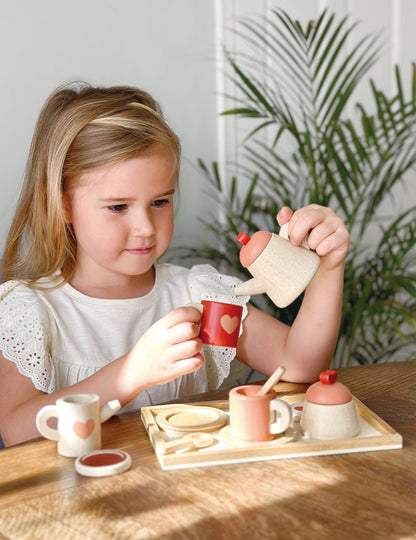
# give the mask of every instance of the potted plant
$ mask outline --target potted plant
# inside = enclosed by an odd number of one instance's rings
[[[248,278],[239,262],[240,246],[235,238],[241,229],[249,235],[260,229],[275,230],[277,212],[284,204],[294,208],[313,203],[331,207],[343,218],[350,232],[351,245],[346,261],[342,322],[333,366],[372,363],[393,359],[405,359],[416,356],[416,276],[415,272],[416,208],[414,204],[392,216],[386,216],[385,203],[391,197],[397,184],[415,180],[407,174],[414,169],[416,162],[416,69],[413,65],[409,96],[404,91],[399,67],[395,68],[396,92],[389,98],[373,81],[369,82],[372,100],[369,109],[358,102],[355,115],[348,114],[354,91],[377,59],[380,43],[379,36],[366,35],[350,49],[355,25],[346,17],[339,21],[325,10],[315,22],[310,22],[304,27],[283,10],[275,9],[266,20],[249,19],[242,23],[241,37],[248,42],[251,53],[243,57],[226,56],[239,94],[236,106],[222,113],[246,118],[252,129],[241,145],[241,157],[238,172],[226,185],[216,162],[209,166],[201,159],[199,163],[216,202],[223,209],[220,217],[212,215],[204,222],[214,241],[199,248],[181,248],[179,255],[195,261],[205,260],[230,273],[240,272],[243,279]],[[252,297],[253,302],[290,324],[297,312],[300,300],[280,311],[265,297]],[[369,241],[369,229],[376,232],[376,240]],[[259,200],[266,206],[259,213],[257,205]]]

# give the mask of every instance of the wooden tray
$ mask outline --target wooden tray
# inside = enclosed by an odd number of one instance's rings
[[[360,401],[354,397],[360,423],[360,434],[353,438],[333,441],[319,441],[305,438],[300,434],[298,421],[293,423],[293,427],[296,432],[296,439],[285,444],[267,443],[248,443],[247,446],[231,447],[224,444],[220,439],[220,430],[212,432],[216,440],[214,445],[207,448],[188,450],[164,455],[156,452],[157,445],[161,442],[175,439],[182,435],[173,435],[163,431],[156,422],[156,417],[168,409],[173,409],[199,406],[208,407],[214,407],[228,414],[229,401],[218,401],[187,404],[178,404],[142,407],[141,412],[141,417],[162,469],[167,470],[172,469],[246,462],[348,453],[396,449],[402,448],[402,436]],[[305,394],[278,396],[293,406],[302,404]]]

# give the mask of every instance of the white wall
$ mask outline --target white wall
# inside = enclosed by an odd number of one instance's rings
[[[203,230],[197,218],[212,209],[212,201],[203,194],[206,186],[196,165],[197,158],[202,156],[208,163],[216,159],[224,160],[233,156],[239,135],[236,118],[218,118],[217,111],[225,108],[218,92],[227,87],[219,64],[216,78],[215,56],[224,43],[231,47],[238,46],[231,30],[240,16],[258,14],[278,5],[304,22],[315,17],[326,6],[340,16],[350,12],[352,20],[362,20],[360,27],[363,33],[384,29],[386,44],[383,56],[371,73],[387,91],[392,82],[392,64],[398,61],[404,69],[415,59],[416,39],[413,22],[416,18],[416,2],[412,0],[70,0],[0,0],[0,63],[2,83],[0,87],[0,254],[2,249],[22,179],[28,148],[38,113],[45,99],[57,85],[73,80],[86,80],[96,85],[129,84],[143,87],[159,100],[167,118],[179,134],[183,145],[181,204],[176,222],[174,244],[197,243]],[[416,199],[416,183],[412,177],[399,200],[400,205]],[[367,99],[364,88],[356,99]]]
[[[356,90],[351,100],[349,114],[353,114],[355,102],[362,102],[366,107],[370,96],[369,78],[373,78],[378,86],[389,95],[395,93],[394,64],[400,65],[404,89],[410,98],[411,82],[411,62],[416,62],[416,34],[414,30],[414,22],[416,18],[416,0],[217,0],[218,13],[217,20],[221,21],[223,29],[221,38],[228,50],[236,53],[247,52],[247,45],[236,36],[241,18],[268,15],[273,7],[282,8],[301,23],[304,28],[308,21],[316,19],[323,9],[327,8],[330,13],[334,12],[339,21],[346,15],[350,15],[350,22],[360,22],[354,32],[354,46],[363,35],[381,32],[383,45],[380,58]],[[234,163],[239,161],[239,146],[253,126],[250,120],[231,117],[224,117],[219,125],[219,139],[222,143],[220,156]],[[414,204],[416,200],[416,172],[409,175],[404,186],[397,185],[394,192],[395,199],[389,200],[383,209],[390,217]],[[226,88],[228,95],[233,95],[236,91],[224,75],[227,65],[223,64],[223,70],[217,74],[224,79],[216,84]],[[224,100],[222,110],[233,107],[234,103],[230,100]],[[237,172],[231,168],[228,173],[228,179]],[[223,164],[224,171],[228,168]]]
[[[60,84],[74,80],[85,80],[96,85],[128,84],[141,87],[148,91],[160,102],[166,117],[181,138],[183,149],[181,203],[176,223],[175,242],[196,241],[201,231],[196,217],[207,204],[201,189],[201,177],[196,167],[196,159],[202,156],[208,160],[214,160],[216,156],[216,135],[214,2],[203,0],[0,0],[0,64],[1,72],[0,99],[0,253],[2,250],[22,179],[28,150],[35,123],[42,104],[53,89]]]

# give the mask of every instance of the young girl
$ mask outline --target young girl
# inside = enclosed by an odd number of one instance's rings
[[[209,359],[212,378],[209,382],[199,333],[200,311],[197,305],[203,298],[243,304],[243,323],[236,354],[239,360],[268,377],[278,365],[286,366],[285,380],[303,382],[314,381],[329,364],[336,342],[341,312],[344,260],[350,240],[343,222],[329,209],[314,205],[293,212],[285,206],[276,217],[280,225],[289,221],[289,238],[297,246],[310,230],[309,244],[321,257],[320,268],[306,291],[300,312],[291,328],[248,304],[247,297],[236,297],[233,291],[238,279],[222,275],[206,264],[187,268],[156,262],[168,248],[173,233],[174,201],[179,173],[180,143],[164,119],[156,102],[145,92],[128,87],[94,88],[84,85],[58,89],[46,103],[40,115],[32,143],[23,190],[7,240],[3,263],[3,283],[0,287],[0,432],[7,446],[39,436],[35,424],[36,411],[66,394],[81,392],[98,393],[101,403],[116,399],[131,408],[167,401],[217,388],[229,372],[229,360],[222,350]]]

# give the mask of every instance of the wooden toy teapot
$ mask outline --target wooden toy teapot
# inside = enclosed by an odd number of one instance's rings
[[[257,231],[250,237],[241,231],[237,238],[243,245],[240,254],[240,263],[254,275],[252,279],[237,286],[234,291],[237,296],[266,293],[277,307],[284,308],[294,301],[305,289],[314,276],[319,267],[320,257],[308,247],[306,239],[301,246],[293,246],[288,239],[288,225],[286,224],[281,227],[279,235],[265,231]]]

